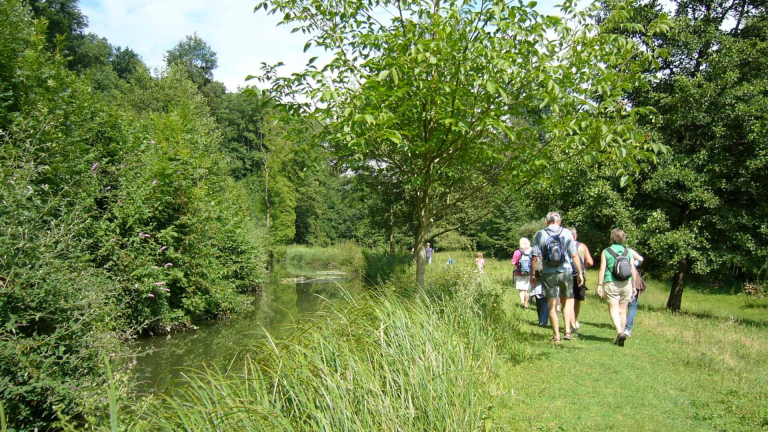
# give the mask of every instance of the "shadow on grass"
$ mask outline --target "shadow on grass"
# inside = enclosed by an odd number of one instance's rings
[[[614,338],[599,336],[592,335],[588,334],[579,333],[578,339],[580,340],[587,341],[598,341],[614,343]]]
[[[746,309],[768,309],[768,303],[750,302],[744,304],[743,308]]]
[[[647,311],[658,312],[681,316],[686,316],[700,319],[724,322],[736,322],[748,326],[760,328],[768,328],[768,317],[764,320],[760,320],[738,317],[730,317],[714,315],[707,312],[697,312],[687,311],[671,312],[662,306],[657,306],[640,304],[637,308],[641,311]]]
[[[609,323],[598,323],[585,321],[581,321],[581,324],[587,325],[600,328],[613,329],[615,329],[613,325]]]

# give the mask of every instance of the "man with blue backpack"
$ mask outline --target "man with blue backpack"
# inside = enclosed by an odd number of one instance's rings
[[[549,212],[546,217],[547,227],[536,233],[533,243],[533,267],[540,259],[542,264],[541,279],[543,290],[548,302],[550,320],[554,333],[553,342],[561,342],[557,312],[557,301],[559,297],[562,308],[565,331],[564,339],[572,341],[571,326],[573,313],[574,297],[573,287],[574,281],[573,273],[577,274],[576,281],[579,286],[583,285],[583,271],[576,244],[570,231],[561,227],[561,216],[556,212]],[[535,273],[531,279],[531,285],[535,286],[537,282]]]

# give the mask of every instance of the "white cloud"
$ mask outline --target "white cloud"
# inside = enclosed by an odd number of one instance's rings
[[[113,45],[128,46],[138,53],[149,67],[163,66],[164,60],[163,55],[184,37],[196,31],[218,54],[218,68],[214,71],[215,79],[223,82],[231,91],[245,84],[244,79],[248,74],[259,75],[261,62],[272,63],[285,62],[284,73],[300,70],[313,53],[303,53],[303,47],[309,37],[300,33],[292,34],[287,26],[276,27],[279,20],[277,16],[268,16],[263,10],[253,13],[256,0],[83,0],[80,6],[89,19],[89,31],[107,38]]]

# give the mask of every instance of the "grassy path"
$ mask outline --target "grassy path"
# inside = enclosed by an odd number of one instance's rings
[[[544,431],[611,430],[651,431],[664,430],[750,430],[768,430],[768,309],[748,310],[746,324],[730,319],[739,304],[712,294],[700,295],[694,293],[687,299],[694,314],[673,315],[661,310],[665,296],[664,288],[656,284],[642,301],[633,333],[623,349],[612,345],[615,334],[608,317],[607,306],[590,290],[587,303],[582,306],[580,337],[555,345],[551,344],[552,330],[537,327],[535,310],[519,312],[522,319],[528,322],[523,326],[524,338],[529,340],[530,358],[522,362],[506,362],[499,372],[507,394],[500,397],[504,401],[498,408],[497,425],[503,430],[540,430]],[[515,292],[510,292],[508,300],[511,308],[519,303]],[[589,286],[595,287],[596,273],[590,272]]]

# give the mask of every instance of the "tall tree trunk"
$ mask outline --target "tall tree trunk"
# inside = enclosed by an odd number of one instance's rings
[[[390,209],[390,219],[389,232],[390,236],[389,243],[389,248],[390,256],[394,256],[395,254],[394,230],[394,212],[392,206]]]
[[[269,158],[265,150],[263,139],[263,134],[260,134],[260,149],[263,155],[264,159],[265,185],[264,191],[266,215],[265,236],[269,245],[269,235],[270,213],[270,208],[268,192],[269,169],[268,162]]]
[[[426,252],[427,230],[419,224],[417,237],[416,240],[416,248],[415,255],[417,267],[416,280],[418,285],[423,288],[425,285],[425,272],[427,263]]]
[[[265,196],[266,216],[266,222],[265,235],[269,243],[269,235],[270,213],[270,208],[268,192],[269,169],[268,168],[268,160],[269,159],[265,158],[265,188],[264,192]]]
[[[683,292],[684,289],[685,279],[689,270],[689,265],[688,260],[686,257],[680,264],[673,277],[672,285],[667,305],[667,309],[674,311],[680,311]]]
[[[426,243],[428,239],[428,234],[431,227],[431,221],[429,205],[430,205],[429,184],[420,192],[418,197],[419,201],[417,205],[418,217],[415,249],[415,255],[417,266],[417,272],[416,277],[418,285],[423,288],[425,285],[425,272],[427,263],[426,252]]]

